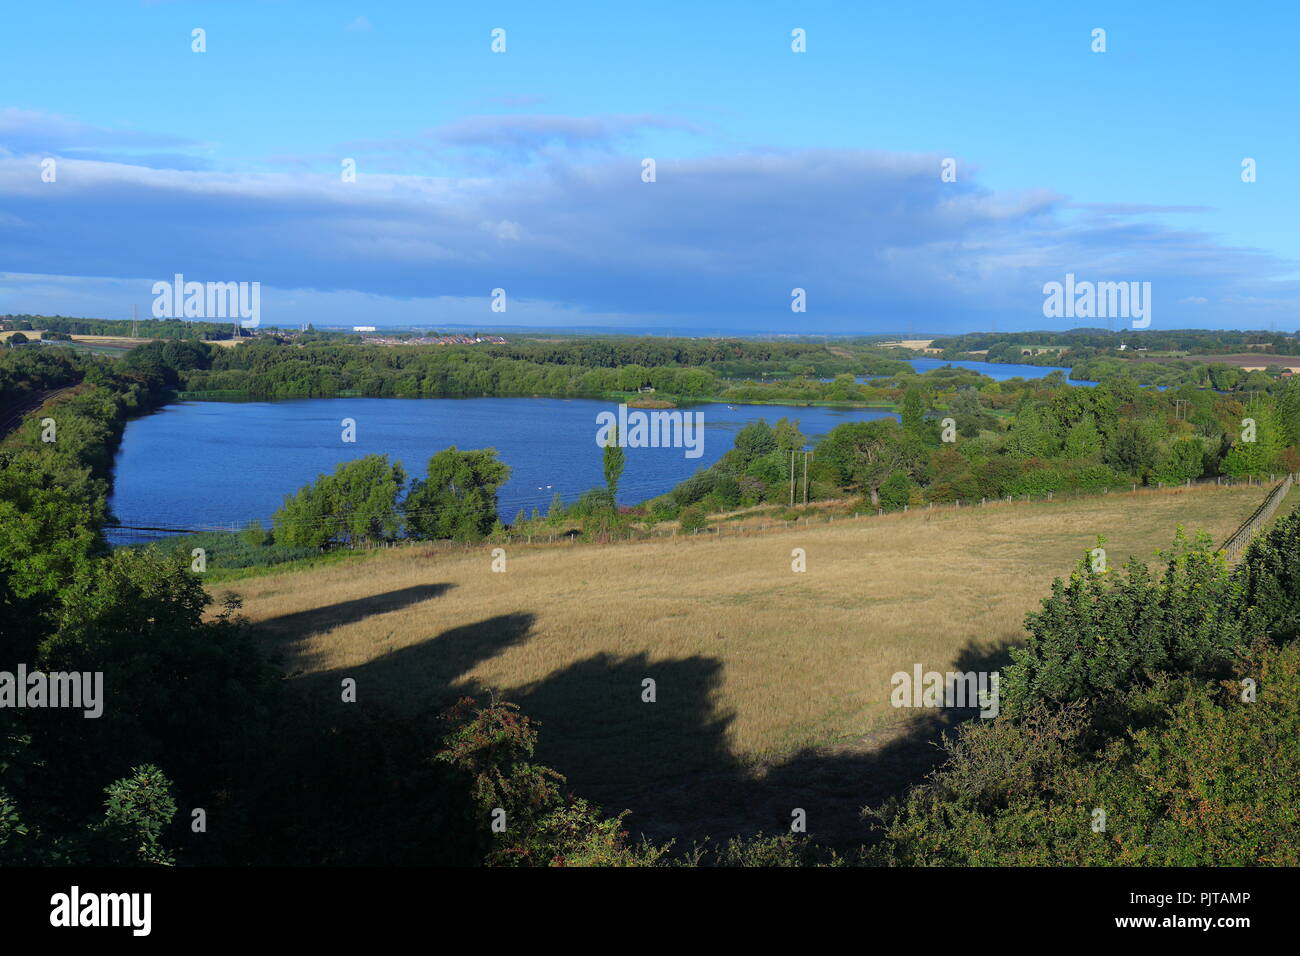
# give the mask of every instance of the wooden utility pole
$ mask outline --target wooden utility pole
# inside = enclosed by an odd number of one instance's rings
[[[805,451],[804,456],[803,494],[803,503],[806,507],[808,503],[808,462],[811,452]]]
[[[793,507],[794,499],[795,464],[795,450],[791,448],[790,485],[790,507]]]

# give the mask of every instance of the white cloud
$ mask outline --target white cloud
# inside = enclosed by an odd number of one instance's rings
[[[1070,272],[1094,280],[1152,281],[1160,325],[1179,325],[1177,310],[1157,303],[1193,304],[1198,321],[1250,325],[1254,315],[1300,305],[1300,284],[1283,279],[1295,266],[1258,251],[1224,247],[1203,233],[1169,227],[1141,212],[1082,208],[1049,191],[996,192],[980,187],[968,173],[961,185],[939,181],[939,156],[839,150],[781,151],[659,162],[657,183],[641,182],[639,157],[609,155],[594,163],[557,162],[496,177],[418,177],[371,173],[344,184],[336,174],[197,172],[75,160],[62,161],[56,185],[40,182],[37,156],[0,157],[0,206],[10,218],[0,235],[0,261],[16,272],[143,281],[182,272],[199,279],[260,281],[266,287],[405,301],[460,300],[476,303],[494,287],[507,288],[512,312],[497,321],[523,321],[515,303],[537,302],[569,315],[668,317],[677,325],[834,331],[896,330],[912,318],[932,329],[967,327],[992,315],[1012,326],[1043,327],[1041,284]],[[807,288],[809,313],[796,317],[789,311],[790,289]]]

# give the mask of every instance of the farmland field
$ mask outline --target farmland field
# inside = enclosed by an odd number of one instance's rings
[[[491,571],[491,545],[451,551],[412,545],[336,566],[248,579],[213,590],[234,591],[289,673],[333,696],[344,676],[357,679],[359,703],[377,699],[409,709],[491,689],[543,723],[539,759],[566,774],[578,792],[612,803],[698,772],[742,772],[820,749],[866,750],[891,737],[910,715],[889,706],[890,675],[918,664],[940,671],[996,666],[1006,646],[1022,639],[1024,615],[1102,534],[1112,565],[1168,546],[1178,525],[1224,540],[1264,498],[1261,487],[1209,487],[911,513],[746,535],[602,545],[509,546],[505,573]],[[657,702],[641,702],[643,679],[656,680]],[[795,547],[806,550],[807,572],[790,570]]]

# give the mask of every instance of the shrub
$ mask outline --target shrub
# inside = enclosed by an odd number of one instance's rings
[[[879,490],[880,506],[887,510],[900,510],[909,503],[913,487],[913,483],[909,475],[904,472],[895,472],[882,483]]]
[[[1023,648],[1012,649],[1013,662],[1003,675],[1002,686],[1006,708],[1013,711],[1039,703],[1061,703],[1117,692],[1161,672],[1187,673],[1206,677],[1225,676],[1242,641],[1244,622],[1233,612],[1231,583],[1222,557],[1214,552],[1207,535],[1189,543],[1180,528],[1162,576],[1157,581],[1144,563],[1134,559],[1123,570],[1097,571],[1086,555],[1067,581],[1056,579],[1040,610],[1025,617],[1030,636]]]
[[[906,865],[1030,865],[1227,866],[1300,865],[1300,749],[1293,744],[1300,732],[1300,645],[1267,649],[1238,673],[1255,677],[1260,691],[1256,700],[1245,702],[1237,679],[1213,685],[1192,677],[1162,677],[1150,687],[1128,690],[1098,703],[1077,702],[1060,708],[1036,707],[1018,716],[964,724],[945,746],[949,757],[928,783],[866,815],[881,822],[886,838],[875,861]],[[1097,831],[1096,808],[1106,813]]]
[[[243,543],[248,547],[255,549],[265,547],[271,543],[272,536],[269,530],[265,528],[260,520],[254,520],[249,522],[241,534]]]
[[[1060,490],[1063,484],[1061,473],[1054,468],[1035,463],[1027,463],[1018,476],[1009,481],[1003,489],[1003,493],[1018,497],[1044,498],[1049,494]]]
[[[688,534],[708,529],[709,525],[707,518],[703,510],[697,506],[693,505],[682,509],[679,515],[679,526],[681,531]]]

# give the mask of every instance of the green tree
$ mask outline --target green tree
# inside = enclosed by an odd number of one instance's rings
[[[1134,560],[1122,569],[1098,571],[1093,555],[1086,555],[1067,581],[1057,578],[1040,611],[1027,614],[1026,626],[1031,636],[1023,647],[1012,650],[1013,664],[1003,673],[1002,690],[1008,710],[1014,713],[1040,701],[1054,704],[1107,695],[1160,673],[1193,673],[1207,677],[1226,676],[1242,639],[1243,621],[1234,612],[1233,591],[1226,567],[1206,536],[1188,542],[1180,528],[1162,576],[1156,579],[1142,561]]]
[[[982,430],[996,428],[997,419],[985,409],[978,390],[967,387],[959,390],[949,404],[948,415],[956,420],[958,433],[965,438],[976,438]]]
[[[895,472],[882,483],[879,490],[879,499],[880,505],[889,510],[898,510],[908,503],[914,485],[909,475],[904,472]]]
[[[1263,476],[1280,470],[1279,459],[1284,446],[1284,438],[1281,420],[1268,397],[1261,397],[1247,406],[1241,429],[1223,463],[1224,470],[1233,477]]]
[[[753,422],[743,427],[737,435],[733,448],[739,460],[741,471],[756,459],[778,450],[777,436],[761,417],[757,422]]]
[[[689,534],[708,529],[709,524],[703,509],[697,505],[691,505],[682,509],[679,514],[679,527],[682,533]]]
[[[816,459],[826,475],[840,486],[854,489],[869,496],[873,507],[879,507],[879,487],[891,474],[901,471],[913,475],[921,468],[925,457],[925,447],[917,436],[904,430],[893,418],[866,422],[856,422],[838,426],[817,445]]]
[[[1198,438],[1186,438],[1175,441],[1160,453],[1155,469],[1155,476],[1160,482],[1168,484],[1180,484],[1199,478],[1204,471],[1205,459],[1204,447]]]
[[[1145,481],[1150,474],[1156,462],[1157,446],[1144,422],[1133,420],[1126,420],[1121,423],[1113,438],[1104,460],[1120,472],[1135,476]]]
[[[480,540],[490,532],[497,517],[497,493],[509,477],[510,467],[497,460],[495,449],[459,450],[453,446],[434,455],[429,460],[426,479],[415,483],[405,502],[407,527],[418,537],[467,541]]]
[[[1093,458],[1100,455],[1102,448],[1102,439],[1091,414],[1086,414],[1069,427],[1063,447],[1063,457],[1071,459]]]
[[[922,428],[925,418],[925,406],[920,388],[914,386],[907,388],[899,408],[901,422],[904,428],[913,432],[917,432]]]
[[[268,544],[270,535],[260,520],[254,519],[247,524],[241,535],[244,542],[248,547],[257,548],[262,547]]]
[[[603,467],[604,475],[611,499],[615,499],[618,485],[626,463],[626,453],[624,448],[620,446],[617,424],[612,428],[609,440],[603,451]]]
[[[1284,443],[1289,446],[1300,447],[1300,377],[1287,378],[1283,389],[1277,398],[1277,410]]]
[[[97,832],[112,848],[103,862],[158,864],[168,865],[174,862],[172,854],[161,845],[161,834],[174,817],[177,810],[168,778],[156,766],[147,765],[133,768],[129,777],[117,781],[106,788],[106,810],[104,819]]]
[[[1026,399],[1022,402],[1017,410],[1008,436],[1007,449],[1013,456],[1024,459],[1053,457],[1059,446],[1058,440],[1054,437],[1039,408]]]
[[[371,455],[353,461],[341,463],[332,475],[322,475],[312,484],[304,487],[295,496],[287,496],[284,504],[272,517],[276,541],[291,547],[323,547],[391,539],[401,530],[401,517],[397,501],[406,482],[406,475],[400,463],[389,463],[386,455]]]
[[[777,448],[782,454],[783,459],[788,460],[789,452],[803,450],[807,443],[807,439],[801,431],[798,420],[791,420],[783,416],[776,424],[774,432]]]

